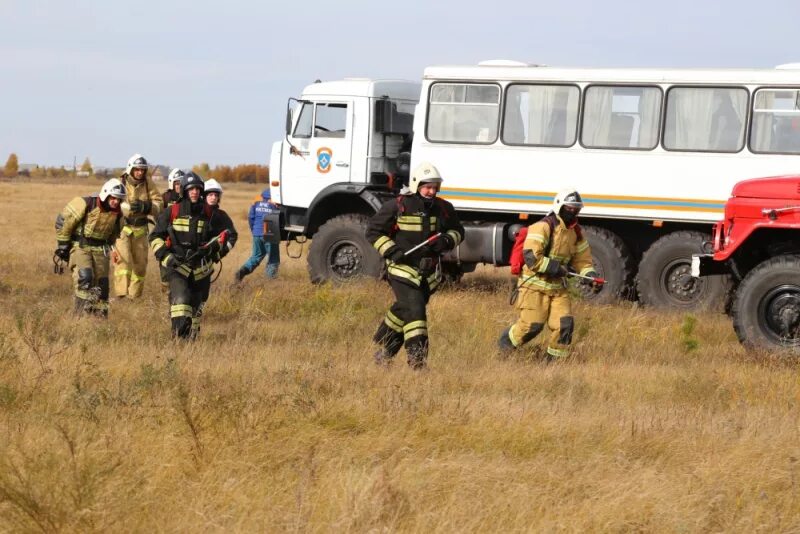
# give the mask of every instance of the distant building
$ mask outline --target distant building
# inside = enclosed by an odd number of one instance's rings
[[[154,181],[161,181],[166,179],[170,171],[169,167],[162,165],[156,165],[152,167],[151,176]]]

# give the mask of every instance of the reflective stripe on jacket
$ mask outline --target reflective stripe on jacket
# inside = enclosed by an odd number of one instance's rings
[[[585,236],[578,237],[578,233],[575,228],[568,228],[560,218],[556,217],[557,224],[553,225],[552,236],[550,224],[545,220],[541,220],[530,226],[523,247],[523,254],[535,258],[533,269],[525,262],[517,285],[550,292],[564,290],[564,283],[562,278],[547,275],[548,268],[552,268],[551,262],[555,261],[564,266],[569,266],[576,272],[583,275],[593,270],[591,251]]]

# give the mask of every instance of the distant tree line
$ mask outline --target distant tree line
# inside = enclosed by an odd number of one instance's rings
[[[244,164],[233,166],[221,165],[211,168],[206,162],[192,167],[192,170],[197,173],[205,179],[213,178],[222,183],[240,182],[251,183],[269,183],[269,167],[264,165],[250,164]]]
[[[108,168],[98,169],[94,167],[87,156],[78,169],[68,168],[61,166],[55,167],[37,166],[21,169],[16,153],[11,153],[4,166],[0,168],[0,177],[14,177],[19,176],[57,178],[67,178],[75,176],[84,177],[94,176],[104,178],[121,175],[125,168]],[[202,163],[191,168],[205,179],[213,178],[223,183],[241,182],[248,183],[269,183],[269,167],[265,165],[251,164],[244,164],[233,166],[221,165],[211,168],[208,163]]]

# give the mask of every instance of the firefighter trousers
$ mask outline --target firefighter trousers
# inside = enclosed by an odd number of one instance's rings
[[[122,230],[120,237],[116,240],[116,249],[120,260],[115,264],[114,283],[114,292],[117,297],[125,297],[136,298],[141,296],[147,267],[149,247],[147,237],[147,226],[132,227],[126,225]]]
[[[374,342],[380,344],[383,348],[387,357],[393,357],[405,345],[409,365],[415,368],[424,367],[427,358],[429,346],[426,311],[426,306],[432,293],[424,277],[420,287],[399,281],[390,276],[389,281],[396,299],[380,324],[373,338]]]
[[[192,275],[186,277],[171,270],[168,274],[171,327],[173,337],[183,339],[195,339],[199,332],[201,318],[204,305],[208,298],[210,290],[211,276],[207,275],[198,280]]]
[[[520,313],[519,319],[506,333],[513,347],[518,348],[535,338],[543,329],[546,323],[551,332],[547,350],[547,354],[552,357],[559,358],[568,356],[568,347],[571,343],[574,327],[574,319],[572,315],[570,298],[566,289],[553,294],[523,287],[520,291],[516,306]]]
[[[75,298],[75,313],[91,313],[103,317],[107,317],[108,311],[109,285],[109,260],[107,248],[98,246],[74,246],[70,258],[70,268],[72,272]]]

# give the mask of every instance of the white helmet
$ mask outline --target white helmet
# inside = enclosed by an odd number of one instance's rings
[[[412,194],[417,193],[419,185],[426,183],[436,183],[441,184],[443,180],[437,168],[429,162],[423,162],[414,169],[410,176],[409,189]]]
[[[582,209],[584,205],[581,197],[577,190],[570,188],[559,191],[554,198],[551,213],[560,214],[560,211],[563,206],[569,206],[578,210]]]
[[[220,183],[212,178],[205,181],[205,186],[204,191],[206,194],[210,192],[217,192],[221,198],[222,192],[222,187]]]
[[[127,161],[126,174],[132,177],[132,172],[134,168],[144,169],[146,173],[148,167],[148,163],[144,157],[140,154],[135,154]]]
[[[104,183],[101,189],[99,196],[101,201],[105,201],[110,195],[122,201],[126,199],[126,189],[120,180],[116,178],[112,178]]]
[[[181,177],[185,174],[184,171],[178,168],[173,168],[170,172],[168,176],[168,186],[170,190],[174,189],[175,182],[180,182]]]

